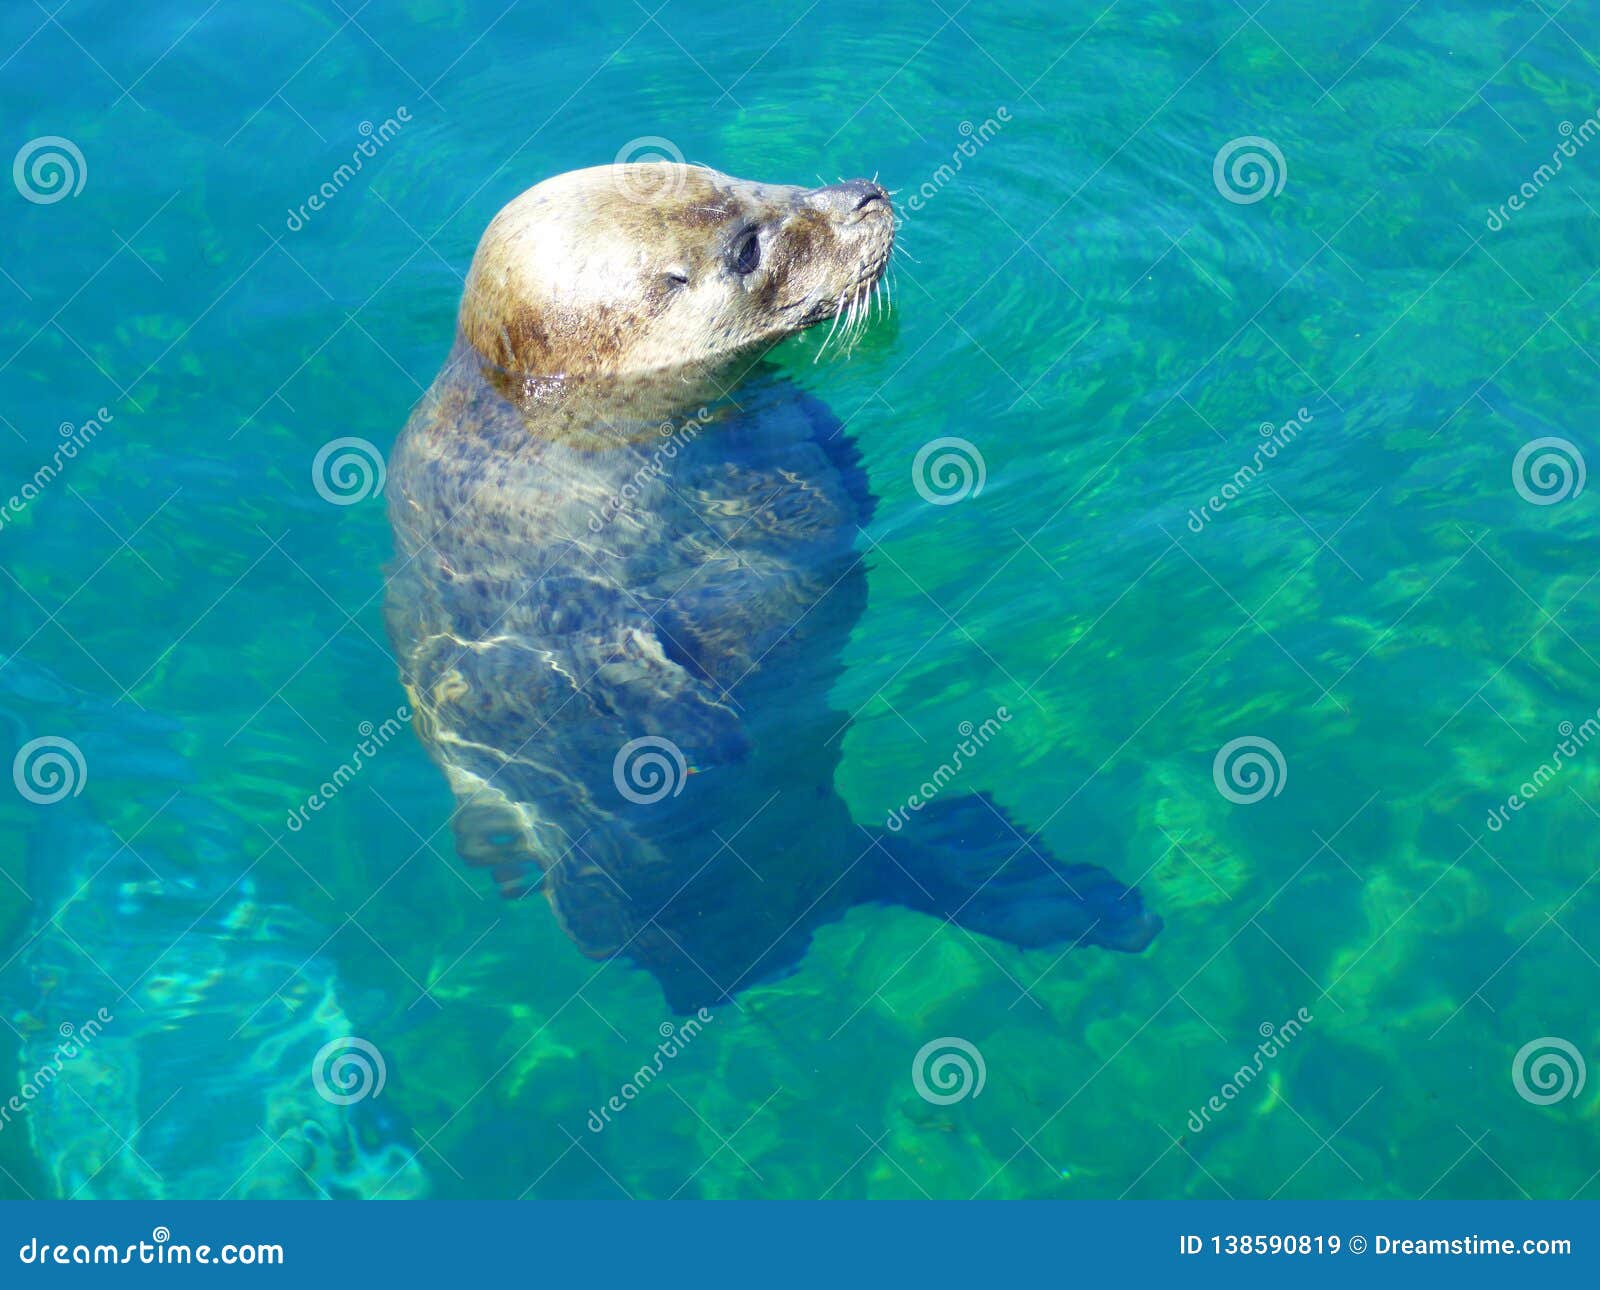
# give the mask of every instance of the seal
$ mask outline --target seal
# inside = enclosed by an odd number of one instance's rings
[[[1137,893],[1100,868],[1053,857],[986,795],[942,794],[882,829],[858,826],[833,784],[846,716],[829,699],[868,588],[857,540],[874,504],[854,442],[824,406],[781,376],[764,356],[777,342],[824,321],[840,336],[864,326],[895,240],[888,192],[865,179],[811,188],[750,182],[695,166],[653,163],[593,168],[549,178],[510,202],[487,227],[466,278],[453,350],[400,436],[389,464],[389,513],[397,540],[385,611],[417,732],[453,789],[455,847],[513,897],[539,889],[576,945],[595,958],[625,957],[655,975],[671,1008],[687,1013],[796,967],[816,928],[862,903],[899,903],[1025,947],[1080,943],[1139,951],[1161,926]]]

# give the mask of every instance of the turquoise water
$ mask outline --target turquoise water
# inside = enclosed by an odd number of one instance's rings
[[[0,20],[6,148],[59,135],[83,188],[61,199],[27,167],[3,198],[0,491],[19,498],[0,524],[0,715],[8,757],[38,737],[69,740],[83,760],[57,766],[82,791],[45,805],[0,792],[6,1063],[32,1095],[0,1127],[0,1184],[16,1195],[1595,1197],[1600,1080],[1582,1083],[1517,1054],[1537,1039],[1569,1070],[1600,1055],[1595,1009],[1600,756],[1582,727],[1600,703],[1595,491],[1576,487],[1600,414],[1594,278],[1600,245],[1599,22],[1581,5],[1143,5],[782,4],[715,14],[693,5],[451,3],[125,6],[74,0],[56,14],[13,5]],[[540,177],[613,159],[643,138],[736,175],[809,184],[877,174],[903,214],[893,309],[845,360],[792,340],[774,358],[851,427],[880,503],[865,540],[870,597],[833,700],[851,713],[838,785],[860,822],[881,822],[997,707],[1014,717],[962,774],[1056,851],[1136,880],[1167,928],[1142,956],[1016,950],[896,909],[860,908],[820,931],[801,972],[724,1005],[598,1133],[588,1119],[655,1057],[672,1018],[646,974],[579,956],[539,902],[505,903],[452,856],[445,783],[408,732],[384,733],[403,701],[380,612],[391,538],[381,498],[334,506],[313,487],[312,459],[336,437],[388,448],[448,350],[461,276],[493,212]],[[984,463],[982,490],[930,505],[913,480],[918,449],[943,436],[968,440]],[[310,1074],[323,1045],[353,1035],[373,1047],[383,1090],[347,1106],[321,1095]],[[911,1076],[923,1045],[954,1037],[981,1055],[982,1093],[930,1102]],[[377,751],[296,829],[289,820],[365,739]],[[1218,750],[1252,739],[1267,783],[1219,775]],[[1242,138],[1268,173],[1218,157]]]

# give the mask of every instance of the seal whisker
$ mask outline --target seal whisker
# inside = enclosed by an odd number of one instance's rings
[[[850,336],[853,326],[855,303],[855,296],[852,290],[848,289],[841,297],[843,304],[841,325],[838,334],[836,351],[841,357],[848,354]]]
[[[824,337],[813,359],[814,364],[820,360],[827,349],[828,344],[837,329],[844,300],[843,292],[835,302],[832,320],[828,331]]]
[[[860,323],[863,312],[862,304],[866,294],[859,290],[852,294],[847,322],[845,340],[841,348],[843,353],[848,354],[854,347],[860,335]]]
[[[871,321],[872,315],[871,307],[874,285],[863,289],[856,294],[853,311],[854,327],[850,340],[850,348],[854,348],[864,335]]]
[[[834,311],[829,330],[824,339],[822,348],[825,352],[828,344],[833,341],[838,331],[845,307],[845,294],[841,293],[834,303]]]

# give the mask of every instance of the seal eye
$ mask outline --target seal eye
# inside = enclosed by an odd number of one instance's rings
[[[675,269],[667,271],[664,275],[665,279],[675,287],[688,285],[690,279],[685,271]]]
[[[736,253],[735,262],[736,271],[742,276],[751,273],[759,266],[761,255],[760,239],[757,231],[753,230],[748,233],[740,244]]]

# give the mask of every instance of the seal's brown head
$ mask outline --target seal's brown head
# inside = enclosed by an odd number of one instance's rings
[[[875,183],[859,180],[812,189],[744,181],[705,168],[669,163],[638,163],[589,168],[550,178],[511,201],[492,221],[476,251],[461,305],[460,331],[479,354],[508,373],[526,376],[619,374],[714,362],[765,345],[861,304],[881,276],[893,242],[893,218],[886,192]]]

